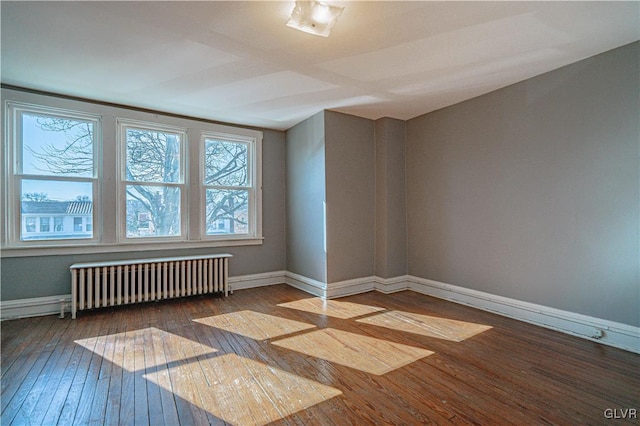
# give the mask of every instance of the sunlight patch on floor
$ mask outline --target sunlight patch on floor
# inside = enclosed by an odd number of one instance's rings
[[[315,325],[278,317],[248,310],[202,318],[193,320],[193,321],[257,340],[263,340],[282,336],[304,330],[315,328]]]
[[[358,322],[421,335],[431,337],[457,342],[462,341],[492,328],[491,326],[468,322],[437,317],[413,313],[398,311],[390,311],[373,316],[357,320]]]
[[[333,300],[328,300],[320,298],[310,298],[279,304],[279,306],[307,312],[317,314],[325,315],[341,319],[348,319],[385,310],[385,308],[371,306],[348,302]]]
[[[288,349],[372,374],[377,375],[382,375],[434,353],[428,350],[335,329],[327,328],[272,342],[273,345]]]
[[[219,352],[214,348],[153,327],[77,340],[74,342],[101,356],[106,360],[122,368],[133,370],[133,365],[142,365],[147,369],[182,360],[186,358],[186,354],[190,354],[195,357],[208,355]],[[152,359],[148,355],[145,359],[145,352],[159,354]],[[167,348],[180,348],[180,351],[168,351]]]
[[[227,354],[221,356],[200,360],[198,368],[188,364],[178,365],[168,370],[171,377],[186,381],[189,385],[176,385],[166,381],[159,381],[156,374],[144,375],[148,380],[194,405],[231,424],[238,425],[264,425],[284,418],[290,415],[342,394],[340,390],[322,384],[235,354]]]

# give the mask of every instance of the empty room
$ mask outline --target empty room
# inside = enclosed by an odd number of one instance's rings
[[[1,425],[405,425],[438,424],[515,425],[638,424],[640,407],[640,2],[414,1],[4,1],[0,2],[1,83],[0,418]]]

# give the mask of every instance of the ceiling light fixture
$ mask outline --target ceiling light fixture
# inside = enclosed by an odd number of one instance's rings
[[[310,34],[328,37],[330,32],[345,7],[331,5],[313,0],[311,1],[296,1],[289,20],[286,25],[288,26]]]

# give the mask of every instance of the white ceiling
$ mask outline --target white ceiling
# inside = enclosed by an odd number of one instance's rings
[[[232,123],[284,130],[325,108],[374,119],[386,116],[407,119],[468,99],[640,39],[640,2],[399,2],[329,1],[346,7],[329,39],[311,35],[284,26],[294,2],[201,1],[123,2],[1,2],[1,81],[6,84]]]

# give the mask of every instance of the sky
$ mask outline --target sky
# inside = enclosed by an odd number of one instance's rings
[[[74,200],[79,196],[87,196],[92,200],[92,183],[88,182],[72,182],[31,180],[22,180],[22,193],[46,193],[49,200],[62,201]]]
[[[31,151],[41,152],[45,146],[52,145],[57,148],[63,148],[66,144],[67,136],[64,132],[43,130],[37,123],[37,116],[24,113],[22,117],[22,138],[24,146],[22,152],[22,174],[31,174],[55,176],[55,174],[47,170],[46,160],[35,157]],[[23,179],[22,184],[22,194],[29,193],[46,193],[49,199],[62,201],[73,200],[80,196],[88,196],[92,199],[92,184],[88,182],[73,182],[54,180],[33,180]]]

